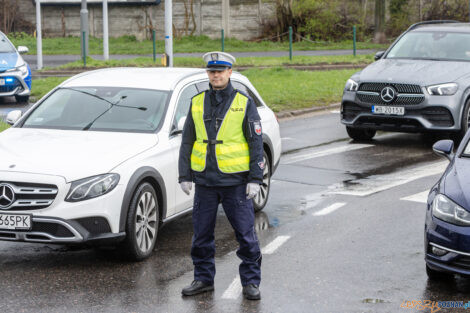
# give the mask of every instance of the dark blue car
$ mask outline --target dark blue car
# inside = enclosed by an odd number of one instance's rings
[[[470,275],[470,142],[470,132],[467,132],[456,152],[453,153],[454,142],[450,140],[441,140],[435,143],[433,147],[434,152],[449,159],[450,163],[442,176],[431,190],[428,197],[425,227],[425,258],[428,277],[432,279],[437,279],[449,277],[453,274]]]
[[[4,33],[0,32],[0,97],[7,97],[14,96],[17,102],[28,102],[31,91],[31,69],[21,56],[21,54],[28,52],[28,48],[20,45],[17,50],[13,44],[8,39]]]

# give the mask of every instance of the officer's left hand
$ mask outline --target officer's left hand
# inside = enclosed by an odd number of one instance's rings
[[[250,199],[254,198],[259,192],[260,190],[260,185],[257,183],[248,183],[247,186],[246,191],[247,197],[245,198]]]

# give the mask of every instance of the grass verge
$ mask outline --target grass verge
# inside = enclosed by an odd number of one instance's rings
[[[230,52],[284,51],[288,52],[289,46],[288,41],[281,42],[265,41],[256,42],[254,41],[245,41],[232,38],[225,38],[225,51]],[[110,54],[153,54],[153,44],[151,40],[145,40],[139,41],[133,36],[124,36],[116,38],[109,38],[109,46]],[[204,52],[217,50],[221,50],[221,43],[220,39],[211,39],[206,36],[188,36],[180,38],[174,38],[174,53]],[[81,54],[79,37],[55,37],[53,38],[43,38],[43,54],[55,55],[60,54]],[[308,41],[294,42],[293,49],[298,51],[303,50],[318,50],[353,49],[353,44],[352,40],[347,41],[335,42],[317,42],[313,43]],[[36,38],[23,33],[18,34],[11,34],[9,37],[15,46],[23,45],[29,48],[31,54],[36,54]],[[89,54],[103,54],[102,38],[90,37],[89,42]],[[357,42],[357,49],[371,49],[384,50],[389,45],[370,43],[372,42]],[[164,40],[158,40],[156,44],[157,53],[161,54],[164,53]]]
[[[271,69],[252,69],[244,71],[243,74],[248,77],[270,108],[277,112],[325,105],[340,102],[345,82],[356,70],[307,71],[294,70],[294,69],[273,68]],[[66,77],[49,77],[51,78],[37,79],[33,80],[32,96],[37,99],[43,96],[49,91],[66,79]]]
[[[277,67],[293,65],[322,65],[345,64],[368,64],[374,61],[373,54],[367,55],[358,55],[355,57],[351,55],[327,56],[295,56],[291,62],[288,57],[241,57],[237,59],[235,67]],[[109,61],[98,60],[88,57],[87,60],[87,67],[94,68],[117,67],[125,67],[129,66],[142,67],[161,67],[160,61],[154,62],[152,58],[142,57],[130,59],[108,60]],[[178,57],[174,59],[174,66],[179,67],[204,67],[205,65],[202,58],[188,57]],[[55,70],[59,69],[66,70],[83,69],[83,62],[80,60],[53,68],[46,68],[43,70]]]

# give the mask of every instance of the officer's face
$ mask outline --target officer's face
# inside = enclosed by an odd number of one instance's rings
[[[232,69],[225,69],[227,70],[219,71],[207,71],[210,83],[214,89],[222,89],[226,87],[229,81],[230,77],[232,73]]]

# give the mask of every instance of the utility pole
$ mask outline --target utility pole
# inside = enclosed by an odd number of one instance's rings
[[[109,44],[108,37],[109,39],[108,30],[108,0],[103,0],[103,52],[104,60],[109,60]]]
[[[166,66],[173,67],[173,44],[172,23],[172,0],[165,0],[165,10],[164,14],[165,20],[165,53],[168,57],[169,60]]]
[[[37,68],[38,70],[42,69],[43,65],[42,46],[42,40],[41,19],[41,2],[40,0],[36,0],[36,29],[37,49]]]
[[[81,34],[80,32],[81,40],[81,52],[83,58],[83,51],[85,51],[87,56],[89,54],[88,37],[89,39],[88,20],[87,0],[82,0],[81,3],[80,19],[81,25]],[[83,36],[83,32],[85,32],[85,36]]]

